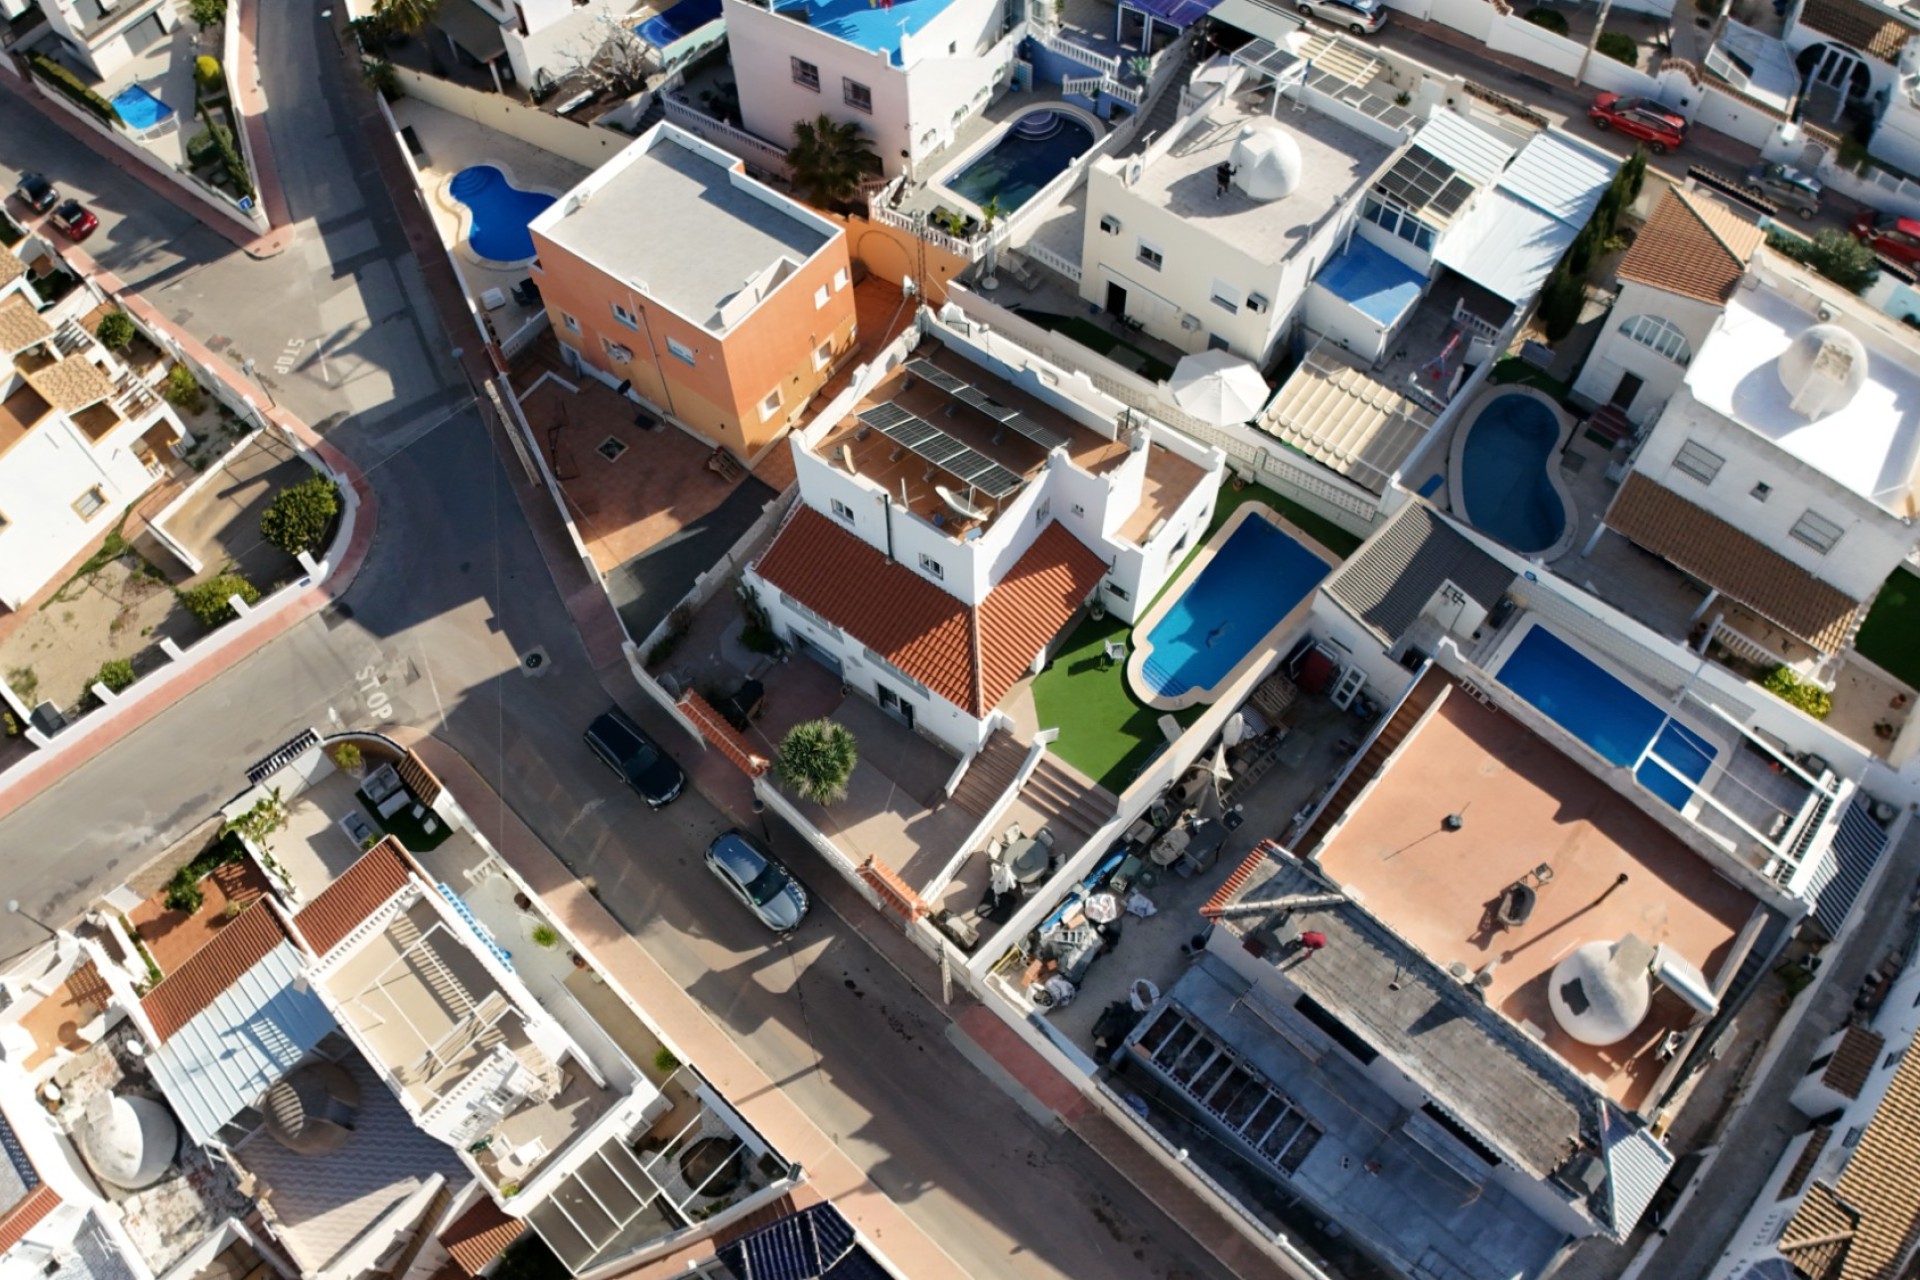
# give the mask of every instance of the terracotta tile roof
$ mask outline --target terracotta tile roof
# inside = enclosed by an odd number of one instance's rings
[[[976,610],[889,558],[811,507],[801,507],[757,565],[759,576],[847,633],[947,701],[980,718],[996,705],[1073,613],[1105,571],[1105,564],[1057,522],[1051,523]]]
[[[1633,542],[1739,601],[1821,652],[1832,654],[1843,648],[1860,603],[1758,541],[1637,472],[1628,476],[1604,517],[1604,523]]]
[[[54,331],[21,294],[15,294],[0,303],[0,354],[12,356],[44,340]]]
[[[766,772],[771,763],[756,752],[745,738],[697,692],[687,691],[676,705],[699,727],[703,737],[737,768],[750,777],[756,777]]]
[[[25,263],[5,247],[0,247],[0,285],[4,285],[26,274],[28,269]]]
[[[1812,1130],[1808,1141],[1782,1184],[1777,1200],[1791,1199],[1803,1189],[1832,1136],[1832,1128],[1821,1126]]]
[[[1846,1029],[1822,1076],[1823,1084],[1850,1099],[1857,1099],[1878,1061],[1886,1042],[1883,1036],[1863,1026],[1850,1025]]]
[[[891,909],[912,923],[928,913],[929,907],[913,888],[908,884],[887,864],[870,856],[858,869],[859,877],[875,890]]]
[[[1813,28],[1861,52],[1890,64],[1895,63],[1901,48],[1914,33],[1914,29],[1882,9],[1863,0],[1806,0],[1796,24]]]
[[[4,1254],[22,1239],[61,1203],[59,1195],[51,1188],[42,1183],[37,1185],[20,1201],[0,1219],[0,1254]]]
[[[71,412],[78,411],[108,398],[114,393],[114,385],[104,372],[88,360],[78,357],[68,357],[26,374],[26,381],[54,408]]]
[[[163,1043],[288,937],[277,914],[263,902],[256,901],[223,927],[215,937],[172,972],[142,998],[142,1006]]]
[[[1278,848],[1271,841],[1261,840],[1236,869],[1229,875],[1216,892],[1200,909],[1200,914],[1207,919],[1218,919],[1222,911],[1233,902],[1240,890],[1270,856],[1270,850]]]
[[[362,855],[352,866],[294,916],[296,925],[316,957],[322,957],[410,882],[413,866],[396,837],[388,836]]]
[[[448,1250],[454,1262],[466,1276],[476,1276],[527,1229],[525,1221],[508,1216],[490,1197],[484,1195],[439,1235],[439,1240]]]
[[[1784,1230],[1779,1243],[1780,1251],[1817,1280],[1892,1280],[1920,1232],[1920,1180],[1913,1175],[1914,1153],[1920,1149],[1920,1054],[1909,1054],[1897,1069],[1886,1094],[1831,1188],[1815,1183]]]
[[[1618,277],[1700,300],[1724,304],[1740,281],[1747,263],[1764,238],[1759,229],[1740,220],[1731,210],[1703,195],[1685,193],[1669,187],[1617,269]]]

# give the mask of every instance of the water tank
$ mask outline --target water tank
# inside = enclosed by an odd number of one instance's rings
[[[179,1140],[178,1125],[164,1106],[147,1098],[102,1093],[89,1100],[78,1134],[80,1150],[90,1168],[99,1178],[125,1190],[138,1190],[156,1183],[172,1162]]]
[[[1250,198],[1259,201],[1278,200],[1293,193],[1299,185],[1303,171],[1303,161],[1298,142],[1276,120],[1260,119],[1246,125],[1235,140],[1229,161],[1235,171],[1232,183]]]
[[[1584,1044],[1603,1047],[1627,1038],[1646,1016],[1652,999],[1648,967],[1652,950],[1631,937],[1619,943],[1592,941],[1572,951],[1555,967],[1549,981],[1549,1001],[1556,1020],[1566,1033]]]
[[[1868,374],[1868,353],[1858,337],[1835,323],[1818,323],[1803,331],[1777,359],[1776,366],[1781,383],[1789,396],[1792,409],[1803,418],[1813,420],[1831,415],[1845,407],[1865,382]]]

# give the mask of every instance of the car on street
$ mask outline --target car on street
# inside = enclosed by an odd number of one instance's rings
[[[15,187],[15,193],[24,205],[36,213],[45,213],[57,203],[60,197],[53,185],[42,175],[36,172],[28,172],[23,175]]]
[[[1629,137],[1645,142],[1654,154],[1662,154],[1680,146],[1685,140],[1688,124],[1679,113],[1652,99],[1637,97],[1625,97],[1612,93],[1601,93],[1589,109],[1590,121],[1600,130],[1616,130]]]
[[[681,794],[687,778],[674,760],[621,709],[614,707],[593,721],[585,731],[584,738],[589,748],[652,807],[658,809],[670,803]]]
[[[704,857],[709,870],[767,926],[777,933],[787,934],[798,926],[808,910],[809,896],[789,872],[767,851],[738,829],[722,833],[709,846]]]
[[[1912,266],[1920,266],[1920,220],[1865,210],[1856,219],[1851,228],[1854,237],[1869,246],[1877,253],[1891,260]]]
[[[1388,13],[1384,0],[1298,0],[1297,8],[1300,13],[1358,35],[1377,32],[1386,24]]]
[[[51,224],[70,240],[76,242],[84,240],[96,230],[99,224],[96,216],[77,201],[69,199],[57,206],[49,216]]]
[[[1780,163],[1764,162],[1750,167],[1745,174],[1743,187],[1750,194],[1769,201],[1782,208],[1792,210],[1804,219],[1812,219],[1819,211],[1822,186],[1815,178],[1792,166]]]

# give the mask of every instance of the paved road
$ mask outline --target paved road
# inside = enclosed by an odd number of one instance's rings
[[[721,817],[696,794],[655,815],[613,782],[579,741],[579,728],[608,702],[530,533],[513,481],[478,417],[442,388],[455,374],[431,355],[447,349],[371,168],[336,136],[338,88],[314,60],[308,17],[269,5],[261,21],[276,147],[287,163],[289,205],[317,229],[280,258],[256,263],[84,150],[58,140],[23,106],[0,97],[0,169],[40,167],[99,210],[103,226],[87,248],[200,335],[329,335],[327,365],[306,356],[272,379],[272,390],[368,467],[381,496],[381,521],[367,565],[343,597],[0,822],[4,891],[41,919],[67,919],[244,786],[243,768],[302,728],[420,726],[466,754],[507,803],[571,864],[600,881],[605,899],[671,974],[954,1256],[981,1277],[1223,1277],[1226,1273],[1077,1139],[1038,1126],[972,1068],[945,1038],[946,1021],[831,911],[819,910],[789,944],[774,946],[698,862]],[[26,919],[0,915],[0,955],[39,941]],[[832,873],[809,863],[788,833],[775,842],[816,883]],[[539,677],[521,675],[519,656],[538,646],[550,657]],[[393,713],[381,719],[369,695],[377,690]]]

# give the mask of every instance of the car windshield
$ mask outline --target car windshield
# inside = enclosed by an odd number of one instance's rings
[[[68,201],[58,208],[58,216],[64,220],[77,220],[84,212],[78,202]]]
[[[758,876],[745,886],[746,892],[755,905],[765,905],[781,894],[789,882],[789,877],[783,869],[768,861]]]
[[[643,741],[636,741],[625,761],[626,767],[632,772],[637,774],[651,767],[658,758],[658,753],[650,743]]]

